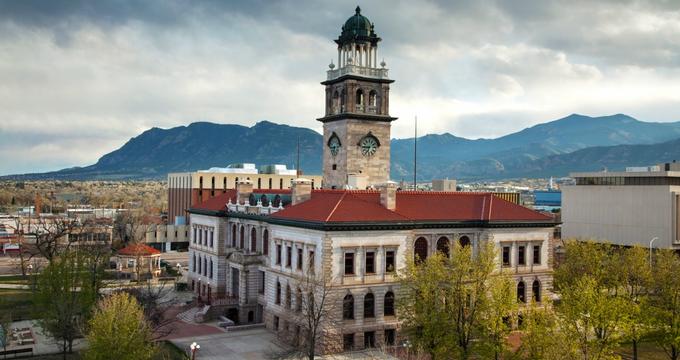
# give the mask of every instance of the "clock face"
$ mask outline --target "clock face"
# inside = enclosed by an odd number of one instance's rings
[[[341,145],[338,138],[334,136],[330,139],[330,140],[328,145],[330,149],[331,154],[335,157],[338,153],[340,149]]]
[[[365,136],[361,141],[359,145],[360,145],[362,155],[366,156],[370,156],[374,155],[377,150],[378,146],[379,146],[377,141],[374,137],[370,136]]]

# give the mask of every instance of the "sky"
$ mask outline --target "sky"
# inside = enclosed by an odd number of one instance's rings
[[[249,125],[264,120],[321,130],[321,124],[314,119],[323,116],[325,71],[336,56],[336,39],[345,20],[354,14],[357,1],[300,0],[296,1],[82,0],[0,1],[0,174],[37,172],[88,165],[151,127],[168,128],[203,121]],[[418,115],[419,133],[448,133],[469,138],[493,138],[575,113],[596,116],[624,113],[644,121],[680,121],[680,0],[638,1],[631,0],[571,1],[500,0],[441,1],[375,0],[358,2],[381,38],[378,57],[385,60],[392,79],[390,114],[400,118],[392,126],[393,138],[412,137],[414,116]]]

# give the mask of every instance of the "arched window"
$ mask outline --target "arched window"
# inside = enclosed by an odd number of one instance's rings
[[[344,297],[343,302],[343,319],[345,320],[349,320],[354,319],[354,299],[352,295],[348,294]]]
[[[262,194],[262,196],[260,198],[261,205],[266,207],[269,206],[269,201],[266,195],[267,194]]]
[[[258,177],[257,184],[257,188],[260,189],[261,189],[261,178]]]
[[[437,246],[437,250],[447,257],[449,257],[449,241],[447,237],[446,237],[441,236],[438,240],[436,246]]]
[[[518,302],[526,303],[526,292],[525,283],[522,281],[520,281],[517,286],[517,298]]]
[[[419,237],[416,241],[414,245],[414,262],[419,263],[426,260],[428,255],[428,245],[427,240],[423,237]]]
[[[236,241],[237,237],[236,232],[236,224],[233,224],[232,227],[232,236],[231,243],[232,247],[236,247]]]
[[[211,258],[210,262],[209,273],[209,278],[212,279],[213,277],[213,262]]]
[[[193,254],[192,270],[195,274],[196,272],[196,254]]]
[[[202,261],[199,255],[198,260],[198,269],[197,273],[200,275],[202,272]]]
[[[268,249],[269,245],[268,236],[268,231],[269,230],[265,229],[263,235],[263,253],[264,255],[268,255]]]
[[[251,230],[251,240],[250,249],[252,252],[256,252],[257,250],[257,233],[255,228],[253,227]]]
[[[532,284],[532,290],[533,298],[535,302],[541,302],[541,286],[539,280],[534,280]]]
[[[362,89],[358,89],[356,93],[356,104],[359,105],[364,105],[364,94]]]
[[[371,90],[369,93],[369,106],[373,106],[373,107],[377,106],[377,93],[375,90]]]
[[[201,189],[202,191],[203,187],[203,178],[201,175],[199,178],[199,189]]]
[[[257,199],[254,193],[251,193],[249,196],[249,201],[248,199],[249,205],[254,206],[257,204]]]
[[[240,231],[240,237],[239,248],[241,249],[245,248],[245,241],[244,236],[245,228],[242,224]]]
[[[273,207],[279,207],[281,204],[281,198],[279,194],[277,194],[274,198],[273,203]]]
[[[459,238],[459,243],[461,247],[469,246],[470,244],[470,238],[467,236],[463,236]]]
[[[269,178],[268,181],[268,188],[271,189],[272,189],[272,178]]]
[[[395,315],[394,302],[394,293],[390,291],[389,291],[385,294],[384,301],[384,316],[393,316]]]
[[[203,273],[204,276],[207,276],[208,265],[207,258],[204,258],[203,261],[204,264]]]
[[[283,179],[281,178],[279,182],[279,189],[283,189]]]
[[[375,303],[375,299],[373,294],[369,292],[365,295],[364,300],[364,318],[374,318],[375,316],[374,308]]]
[[[341,110],[339,111],[343,112],[345,111],[345,107],[347,102],[347,94],[345,89],[343,89],[341,93],[341,100],[340,98],[341,106],[340,105]]]
[[[223,179],[223,193],[226,192],[227,186],[227,180],[225,176]]]
[[[211,181],[211,196],[214,196],[215,194],[215,178],[216,177],[212,176]]]
[[[292,308],[291,297],[292,297],[291,290],[290,286],[288,284],[286,287],[285,300],[285,304],[286,308]]]

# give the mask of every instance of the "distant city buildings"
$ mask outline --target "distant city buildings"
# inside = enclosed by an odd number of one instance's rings
[[[563,195],[562,218],[562,238],[577,238],[602,240],[625,246],[638,245],[655,247],[680,250],[680,163],[668,163],[648,167],[633,167],[620,172],[588,172],[570,174],[575,180],[575,185],[562,187]]]

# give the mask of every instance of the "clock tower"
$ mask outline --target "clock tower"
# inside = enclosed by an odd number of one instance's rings
[[[327,72],[327,80],[321,83],[325,86],[326,95],[325,116],[316,120],[323,122],[324,138],[323,163],[323,183],[325,188],[364,187],[388,181],[390,172],[390,125],[396,118],[389,116],[389,86],[393,81],[388,78],[388,70],[384,61],[378,64],[378,42],[382,40],[375,33],[373,24],[361,14],[361,9],[357,6],[355,15],[349,18],[342,28],[340,37],[335,41],[338,46],[337,64],[331,63]]]

